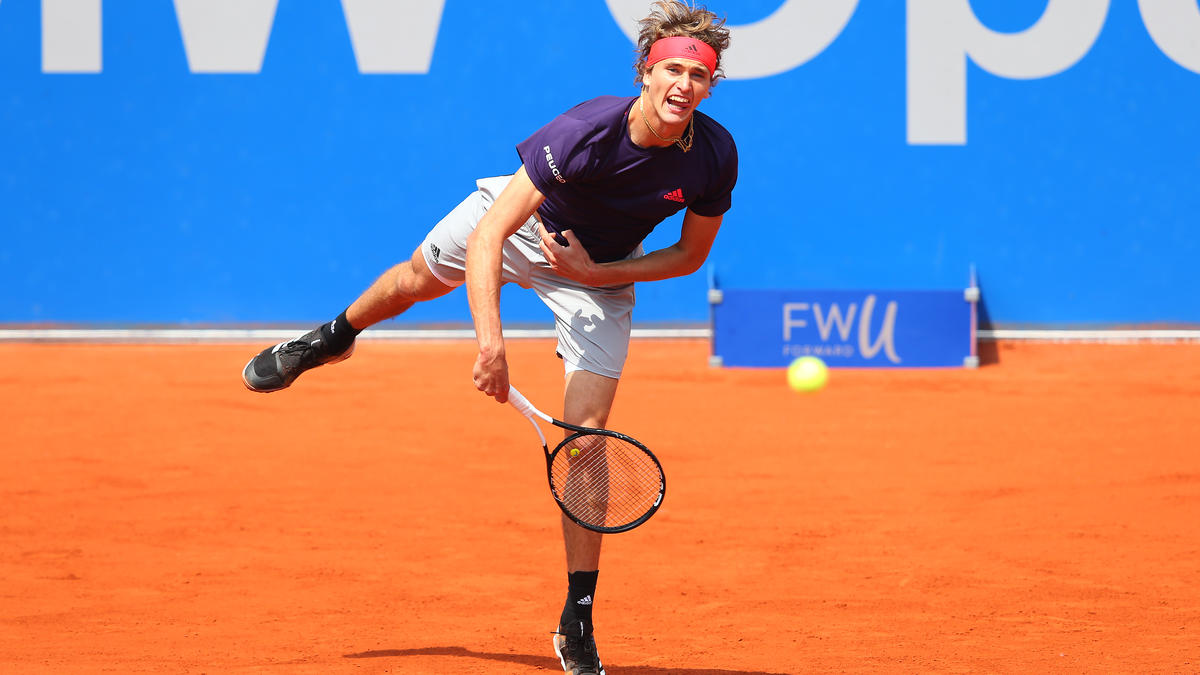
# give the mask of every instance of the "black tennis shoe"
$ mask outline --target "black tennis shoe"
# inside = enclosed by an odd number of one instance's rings
[[[578,622],[566,627],[561,627],[555,632],[553,642],[555,651],[565,672],[575,675],[606,675],[597,652],[596,644],[592,632],[586,629],[582,622]]]
[[[351,356],[354,350],[354,342],[342,352],[330,353],[328,345],[323,325],[293,340],[280,343],[264,350],[249,361],[243,370],[242,377],[245,386],[252,391],[264,393],[277,391],[289,387],[303,372],[322,365],[339,362]]]

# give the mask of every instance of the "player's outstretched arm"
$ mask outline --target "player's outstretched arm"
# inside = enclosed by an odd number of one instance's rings
[[[634,282],[659,280],[687,275],[699,269],[707,258],[724,216],[702,216],[688,210],[684,217],[679,242],[637,258],[606,263],[593,263],[572,231],[567,230],[562,233],[568,240],[568,247],[559,246],[550,236],[543,235],[541,248],[551,266],[562,276],[594,286],[606,286]]]
[[[521,227],[541,204],[544,198],[521,167],[485,214],[468,239],[466,262],[466,282],[468,299],[475,328],[479,350],[472,376],[478,389],[502,402],[507,400],[509,385],[506,358],[500,314],[500,296],[503,242]]]

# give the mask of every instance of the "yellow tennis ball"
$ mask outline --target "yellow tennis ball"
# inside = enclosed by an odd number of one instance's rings
[[[575,457],[579,455],[581,451],[577,448],[572,448],[568,451],[571,457]]]
[[[813,356],[804,356],[794,360],[787,369],[787,381],[790,388],[798,392],[814,392],[819,390],[826,384],[828,377],[828,368],[820,358]]]

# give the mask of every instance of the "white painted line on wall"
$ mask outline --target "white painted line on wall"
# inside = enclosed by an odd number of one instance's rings
[[[106,342],[209,342],[250,341],[272,342],[297,337],[308,329],[197,329],[175,328],[135,329],[46,328],[34,329],[0,329],[0,342]],[[359,339],[384,340],[446,340],[475,339],[474,329],[402,329],[384,328],[365,330]],[[635,338],[708,338],[712,332],[707,328],[634,328],[631,336]],[[504,336],[511,339],[550,338],[556,337],[554,329],[504,329]]]
[[[225,328],[201,329],[177,328],[129,329],[59,328],[0,328],[0,342],[228,342],[232,341],[269,342],[285,340],[302,334],[306,329],[247,329]],[[1076,342],[1141,342],[1200,341],[1200,329],[1102,329],[1086,330],[1064,329],[992,329],[977,331],[980,340],[1022,340]],[[374,328],[363,332],[360,338],[374,340],[457,340],[474,339],[474,329]],[[631,337],[641,339],[711,339],[711,329],[707,327],[679,328],[635,328]],[[505,337],[513,339],[543,339],[556,337],[553,329],[513,329],[504,330]]]
[[[977,333],[981,339],[998,340],[1021,340],[1086,342],[1090,341],[1116,343],[1127,342],[1183,341],[1200,341],[1200,330],[1184,329],[1105,329],[1084,330],[1064,329],[994,329],[992,330],[981,330]]]

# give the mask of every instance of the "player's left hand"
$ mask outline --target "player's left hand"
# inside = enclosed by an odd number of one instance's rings
[[[542,227],[541,232],[540,248],[546,260],[557,274],[580,283],[591,284],[594,279],[597,266],[575,235],[572,230],[564,230],[558,235],[567,240],[567,245],[563,246],[556,241],[555,234]]]

